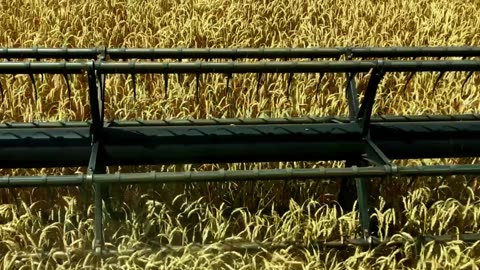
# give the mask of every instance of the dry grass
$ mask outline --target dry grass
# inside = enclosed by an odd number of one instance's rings
[[[171,1],[61,1],[0,1],[0,47],[27,47],[35,45],[47,47],[67,46],[72,47],[290,47],[379,46],[437,46],[480,45],[480,19],[477,15],[480,5],[479,1],[392,1],[289,1],[285,0],[263,1]],[[91,205],[82,203],[79,189],[0,190],[0,253],[5,254],[0,263],[3,269],[85,268],[170,269],[258,269],[411,269],[471,269],[480,266],[478,243],[469,247],[459,243],[426,245],[415,258],[413,246],[381,251],[356,249],[348,250],[297,250],[293,248],[252,253],[231,252],[220,253],[211,248],[172,254],[153,252],[100,260],[74,253],[53,253],[47,258],[17,258],[18,251],[55,248],[60,250],[91,248],[93,215]],[[335,185],[316,182],[266,182],[132,187],[115,190],[117,197],[123,200],[120,207],[129,214],[124,221],[114,221],[107,214],[107,241],[121,248],[131,248],[150,241],[158,244],[213,243],[227,239],[270,241],[294,240],[307,242],[317,238],[353,237],[358,231],[357,212],[342,213],[321,194],[336,192]],[[195,77],[187,76],[180,80],[172,75],[166,99],[161,76],[137,76],[137,101],[132,100],[131,77],[111,76],[107,77],[106,114],[107,119],[133,119],[231,117],[347,115],[343,76],[327,76],[322,80],[317,100],[316,76],[295,76],[290,95],[286,95],[287,76],[269,75],[263,78],[260,91],[256,92],[256,75],[235,75],[227,92],[224,75],[202,76],[197,103]],[[419,179],[408,189],[404,178],[384,181],[375,198],[381,238],[400,232],[410,235],[478,231],[480,213],[478,188],[462,178],[448,178],[440,187],[438,179]],[[377,114],[435,114],[478,113],[480,76],[474,75],[464,89],[459,89],[466,74],[448,73],[434,91],[435,74],[416,75],[404,91],[406,74],[389,75],[382,84],[375,110]],[[72,97],[68,98],[66,85],[61,76],[36,76],[39,100],[34,99],[33,88],[27,76],[0,76],[0,82],[6,91],[6,97],[0,104],[0,121],[61,120],[84,120],[89,118],[85,77],[77,76],[71,80]],[[1,174],[72,173],[83,168],[40,170],[3,170]],[[231,168],[282,166],[313,166],[305,163],[283,164],[226,164]],[[451,163],[459,160],[428,160],[427,163]],[[124,171],[141,170],[145,168],[109,168]],[[363,88],[369,77],[364,77],[359,83]],[[196,169],[212,168],[194,165]]]

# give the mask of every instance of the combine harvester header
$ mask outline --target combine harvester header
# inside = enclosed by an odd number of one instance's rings
[[[68,74],[87,74],[91,121],[86,122],[0,123],[0,168],[29,168],[87,166],[89,172],[85,175],[43,176],[3,176],[0,180],[1,188],[18,187],[81,185],[95,185],[95,250],[100,253],[104,247],[102,213],[102,200],[108,200],[104,187],[111,184],[126,184],[184,182],[336,178],[351,179],[356,181],[363,238],[349,243],[364,246],[379,244],[371,235],[367,201],[366,178],[373,177],[428,175],[480,175],[480,165],[424,166],[399,167],[392,164],[390,159],[447,158],[480,156],[480,115],[406,116],[372,116],[378,86],[387,73],[410,72],[409,81],[416,72],[440,72],[437,83],[446,72],[467,72],[463,87],[475,71],[480,71],[480,48],[473,47],[441,48],[316,48],[294,49],[135,49],[101,48],[0,48],[0,57],[8,61],[0,62],[0,74],[29,74],[34,84],[34,74],[63,74],[68,84]],[[301,73],[341,73],[345,75],[345,94],[348,100],[349,117],[312,117],[269,119],[228,119],[104,121],[105,76],[115,74],[148,74],[164,74],[166,93],[169,74],[195,74],[197,78],[203,74],[216,73],[226,74],[227,84],[236,73],[285,73],[291,75]],[[347,168],[319,168],[229,171],[122,173],[106,174],[106,166],[119,165],[300,161],[328,161],[333,160],[347,161]],[[363,100],[359,102],[355,76],[367,72],[370,76]],[[480,235],[469,235],[462,238],[467,241],[480,240]],[[435,57],[439,60],[416,60],[423,57]],[[457,57],[457,60],[441,60],[442,57]],[[177,58],[180,62],[156,61]],[[257,59],[253,62],[241,62],[246,58]],[[225,62],[207,62],[216,59]],[[45,59],[58,59],[47,63]],[[329,246],[341,245],[331,242]],[[293,60],[301,57],[308,60]]]

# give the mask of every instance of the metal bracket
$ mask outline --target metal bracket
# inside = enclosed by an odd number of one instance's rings
[[[378,86],[385,74],[384,70],[378,69],[374,69],[371,77],[369,81],[364,99],[362,105],[357,114],[355,122],[356,122],[360,125],[362,132],[362,137],[365,142],[366,150],[365,148],[364,160],[368,161],[370,164],[379,165],[390,165],[390,160],[386,156],[373,142],[370,138],[370,124],[373,107],[375,99],[377,92]]]
[[[374,142],[370,140],[370,138],[365,139],[366,145],[365,153],[363,157],[365,161],[376,166],[380,166],[391,165],[391,161],[386,156],[378,147],[378,146],[373,143]]]
[[[360,221],[364,238],[366,241],[370,235],[370,217],[368,211],[367,184],[367,178],[354,178],[356,189],[353,189],[351,179],[347,177],[340,180],[340,191],[338,195],[338,199],[342,209],[349,211],[353,208],[355,197],[357,198],[360,215]],[[346,73],[347,82],[346,85],[346,96],[348,101],[349,113],[349,118],[350,122],[358,122],[359,108],[358,94],[356,86],[355,73]],[[351,160],[347,160],[346,165],[347,167],[360,166],[365,166],[365,160],[360,156],[358,157],[355,157]],[[347,49],[346,54],[346,59],[351,61],[352,57],[351,49]]]
[[[95,203],[95,211],[94,228],[95,236],[93,248],[96,254],[101,253],[104,245],[103,224],[103,210],[101,186],[102,185],[94,183],[94,174],[99,173],[106,173],[106,168],[103,155],[101,150],[102,146],[102,133],[103,123],[100,111],[99,96],[97,85],[97,75],[95,71],[95,62],[93,62],[89,65],[88,74],[89,96],[92,124],[90,130],[90,132],[92,139],[92,148],[89,161],[87,178],[89,183],[93,183],[95,191],[94,197]]]
[[[97,254],[101,253],[104,245],[103,226],[103,203],[104,201],[106,211],[115,219],[120,219],[120,214],[113,211],[109,194],[108,186],[94,183],[94,174],[102,173],[106,173],[106,154],[104,148],[103,134],[104,118],[104,100],[105,86],[103,74],[98,74],[95,70],[95,62],[92,62],[88,71],[89,95],[91,110],[92,123],[90,131],[92,138],[92,147],[88,170],[88,182],[93,183],[95,192],[94,196],[95,202],[95,222],[94,226],[95,230],[95,240],[94,249]],[[100,77],[100,81],[96,80]],[[101,91],[97,91],[99,87]]]
[[[370,138],[370,124],[373,107],[375,99],[377,92],[378,86],[385,74],[384,70],[378,69],[374,69],[371,77],[368,84],[366,94],[361,107],[359,110],[355,121],[360,125],[362,132],[362,137],[365,142],[365,153],[363,156],[364,160],[369,162],[371,164],[379,166],[390,166],[391,162],[381,150],[374,143]]]
[[[362,137],[365,143],[365,153],[357,159],[347,161],[347,166],[366,166],[369,164],[378,165],[390,165],[390,161],[375,144],[371,141],[369,132],[370,120],[377,91],[380,82],[384,76],[385,73],[381,68],[372,70],[372,75],[369,81],[364,99],[360,108],[358,108],[358,97],[355,78],[356,73],[346,73],[347,81],[346,92],[349,108],[349,117],[350,121],[359,124],[361,129]],[[373,230],[369,212],[367,182],[367,178],[355,178],[357,198],[360,215],[360,222],[362,229],[364,240],[370,239]],[[348,190],[347,184],[349,179],[342,179],[340,192],[339,196],[342,201],[341,203],[342,207],[346,206],[351,209],[353,205],[353,198],[347,194]],[[347,50],[346,59],[351,61],[352,57],[350,50]]]
[[[390,160],[386,156],[374,143],[370,138],[370,123],[373,107],[379,84],[386,73],[380,68],[378,69],[373,69],[367,88],[365,96],[356,118],[356,122],[360,125],[362,132],[362,137],[365,143],[365,152],[363,156],[363,161],[374,166],[391,166]],[[366,179],[361,180],[357,180],[357,188],[359,208],[361,221],[364,237],[366,239],[370,238],[372,234],[372,221],[369,215],[369,209],[367,199]]]

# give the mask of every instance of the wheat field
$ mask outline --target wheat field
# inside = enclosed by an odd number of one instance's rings
[[[2,269],[337,269],[478,269],[480,265],[480,243],[469,245],[456,241],[447,244],[429,243],[417,250],[412,242],[403,246],[368,250],[360,248],[337,249],[307,248],[292,245],[273,250],[261,249],[251,252],[232,250],[222,252],[217,249],[223,241],[300,242],[307,244],[318,239],[354,238],[359,236],[358,211],[344,212],[333,201],[337,191],[335,182],[271,182],[182,184],[116,187],[112,190],[114,206],[127,214],[119,220],[105,214],[107,244],[122,250],[150,245],[187,245],[183,251],[146,250],[127,255],[99,259],[80,251],[93,248],[93,210],[91,190],[72,188],[37,188],[0,190],[0,265]],[[393,46],[480,46],[480,1],[439,0],[433,1],[270,0],[222,0],[157,1],[149,0],[82,0],[78,1],[0,0],[0,47],[92,47],[187,48]],[[234,75],[230,87],[226,85],[225,76],[204,75],[197,90],[194,76],[172,77],[166,94],[162,76],[138,75],[135,101],[130,76],[109,76],[106,81],[106,118],[119,120],[228,117],[345,116],[348,112],[344,91],[345,82],[342,74],[328,75],[317,85],[318,76],[296,75],[289,93],[285,92],[288,75],[265,75],[257,92],[257,74]],[[430,177],[418,179],[409,187],[407,179],[392,179],[372,182],[372,201],[378,221],[379,237],[411,237],[422,234],[468,233],[480,231],[480,192],[475,178],[455,177],[444,179]],[[461,87],[465,74],[447,73],[434,89],[437,74],[417,74],[405,88],[406,74],[390,74],[382,81],[373,114],[393,114],[398,115],[478,113],[480,106],[480,75],[474,74],[465,87]],[[62,75],[36,76],[37,99],[29,76],[0,76],[4,96],[0,104],[0,121],[24,121],[86,120],[90,118],[86,82],[82,76],[71,77],[71,97]],[[343,165],[338,163],[304,163],[277,163],[110,167],[108,171],[183,170],[334,166]],[[1,170],[1,175],[70,174],[81,172],[86,168]],[[395,161],[399,164],[427,164],[476,163],[474,158]],[[52,250],[46,257],[21,256],[38,250]],[[359,79],[360,93],[368,80],[368,76]]]

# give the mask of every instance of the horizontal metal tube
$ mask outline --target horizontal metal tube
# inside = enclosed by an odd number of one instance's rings
[[[231,62],[221,63],[201,62],[177,63],[133,62],[117,62],[113,63],[109,62],[96,63],[94,68],[98,73],[105,74],[127,74],[134,73],[139,74],[162,73],[166,74],[187,73],[195,73],[199,74],[214,73],[257,73],[261,72],[268,73],[309,73],[322,72],[327,73],[350,72],[368,72],[374,68],[380,68],[387,72],[404,72],[413,71],[417,72],[430,71],[480,71],[480,60],[418,61],[389,61],[377,60],[375,61],[323,61],[301,62],[263,62],[251,63]],[[0,74],[31,74],[50,73],[54,74],[69,73],[81,73],[86,71],[94,63],[75,63],[59,62],[55,63],[43,62],[26,62],[18,63],[2,62],[0,65]]]
[[[346,54],[349,50],[353,57],[416,57],[429,56],[433,57],[450,56],[467,57],[480,56],[480,47],[368,47],[336,48],[0,48],[0,58],[35,58],[82,59],[95,59],[103,52],[109,59],[126,59],[130,58],[145,59],[156,59],[169,58],[174,59],[197,58],[209,59],[219,58],[308,58],[339,57]]]
[[[104,127],[103,136],[108,165],[132,165],[155,164],[246,162],[344,160],[364,153],[366,145],[362,138],[360,127],[356,123],[340,124],[325,123],[321,124],[246,125],[234,126],[155,126],[133,127]],[[384,122],[372,123],[370,134],[373,142],[391,159],[470,157],[480,156],[480,121],[443,122]],[[8,168],[87,166],[91,149],[90,127],[82,128],[66,128],[0,129],[0,168]]]
[[[356,48],[352,49],[352,56],[355,57],[476,57],[480,56],[480,47],[472,47],[467,46],[463,47],[364,47]]]
[[[197,62],[193,63],[156,63],[148,62],[110,63],[98,63],[97,70],[101,73],[110,74],[121,73],[131,73],[133,69],[137,73],[223,73],[256,73],[260,72],[271,73],[292,73],[323,72],[327,73],[334,72],[368,72],[373,68],[382,68],[386,71],[396,71],[398,72],[407,71],[480,71],[480,60],[419,61],[388,61],[378,60],[376,61],[322,61],[300,62],[269,62],[247,63],[236,62],[220,63]]]
[[[89,69],[87,68],[93,64],[91,63],[82,63],[60,62],[54,62],[56,63],[48,62],[0,62],[0,74],[43,74],[41,73],[50,74],[61,74],[65,73],[72,74],[80,74],[85,72]]]
[[[273,118],[223,118],[201,119],[183,119],[161,120],[144,120],[140,119],[134,120],[119,120],[107,121],[103,124],[108,127],[128,127],[151,126],[194,126],[217,125],[252,125],[275,124],[302,124],[325,123],[346,123],[350,122],[349,117],[335,116],[333,117],[295,117]],[[423,115],[401,116],[392,115],[372,116],[371,122],[399,122],[448,121],[476,121],[480,120],[480,115],[474,114],[466,114],[462,115]],[[0,129],[5,128],[55,128],[78,127],[90,127],[93,121],[52,121],[50,122],[14,122],[0,123]]]
[[[65,186],[75,186],[82,185],[86,183],[113,184],[167,183],[215,182],[222,181],[243,181],[266,180],[291,180],[314,179],[348,177],[374,177],[397,176],[422,176],[445,175],[475,175],[480,174],[480,165],[476,165],[426,166],[415,166],[397,167],[393,168],[388,166],[368,167],[328,168],[302,169],[277,169],[255,170],[232,170],[204,171],[194,172],[190,171],[184,172],[159,172],[135,173],[96,174],[90,177],[84,174],[74,175],[52,176],[4,176],[0,178],[0,188],[11,187]]]
[[[103,50],[99,48],[35,48],[0,48],[0,58],[45,58],[68,59],[93,59],[97,57],[99,53]]]

